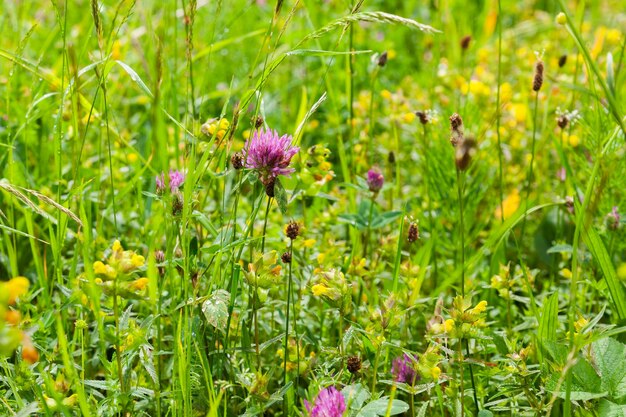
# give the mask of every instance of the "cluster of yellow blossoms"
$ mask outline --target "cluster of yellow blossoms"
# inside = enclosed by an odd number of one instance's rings
[[[134,251],[130,250],[124,250],[119,240],[115,240],[111,249],[111,254],[106,260],[106,262],[98,261],[94,262],[93,267],[94,272],[97,276],[96,281],[97,284],[102,284],[106,281],[112,281],[117,280],[119,276],[127,277],[145,265],[145,258]],[[147,287],[148,283],[148,278],[142,277],[134,280],[128,285],[128,289],[141,291]]]
[[[27,333],[20,331],[18,327],[21,320],[21,313],[13,308],[17,300],[28,292],[29,286],[29,282],[27,278],[23,277],[15,277],[8,281],[0,283],[0,356],[9,356],[21,343],[22,347],[22,358],[29,363],[34,363],[39,359],[39,355],[32,342],[30,337]]]
[[[487,302],[483,300],[479,302],[476,306],[472,307],[471,298],[463,298],[461,295],[454,298],[452,309],[450,311],[450,318],[440,323],[435,323],[431,325],[430,332],[436,335],[445,334],[451,338],[469,338],[477,336],[479,330],[486,327],[485,314],[487,307]]]

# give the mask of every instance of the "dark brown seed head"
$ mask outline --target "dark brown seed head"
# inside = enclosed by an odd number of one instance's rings
[[[557,119],[557,125],[562,129],[566,128],[569,122],[569,118],[565,115],[560,115]]]
[[[450,118],[450,122],[451,130],[459,130],[463,127],[463,122],[461,117],[458,113],[454,113]]]
[[[352,374],[357,374],[361,368],[361,360],[359,356],[356,355],[348,357],[347,362],[347,367],[348,371]]]
[[[411,222],[409,226],[408,233],[408,238],[407,238],[409,243],[413,243],[419,239],[419,230],[418,226],[416,222]]]
[[[420,123],[424,125],[428,123],[428,117],[425,111],[416,111],[415,113],[418,117],[420,121]]]
[[[538,92],[541,88],[543,83],[543,79],[544,65],[542,61],[537,61],[536,65],[535,66],[535,72],[533,82],[533,91]]]
[[[239,170],[243,168],[244,166],[244,157],[242,153],[240,152],[236,152],[238,153],[234,153],[231,157],[231,164],[234,169]]]
[[[396,160],[395,155],[393,151],[390,151],[388,155],[388,162],[391,164],[395,164]]]
[[[473,156],[475,152],[476,142],[474,139],[468,138],[464,140],[459,145],[456,149],[455,161],[457,169],[461,171],[465,171],[469,166],[471,162]]]
[[[172,203],[172,215],[176,217],[180,215],[182,212],[184,206],[183,201],[183,196],[178,192],[177,192],[173,194]]]
[[[287,226],[286,229],[286,235],[292,240],[294,240],[299,236],[300,232],[300,227],[298,223],[294,221],[290,221]]]
[[[388,55],[387,51],[384,51],[378,58],[377,65],[380,67],[384,67],[386,64],[388,59]]]
[[[264,120],[262,116],[255,116],[257,117],[253,118],[253,124],[256,129],[260,128],[264,124]]]
[[[292,259],[292,257],[291,253],[287,252],[284,252],[281,257],[282,262],[286,264],[287,264],[291,263]]]
[[[467,50],[469,47],[471,39],[471,35],[467,35],[463,37],[460,42],[460,47],[461,45],[462,50]]]
[[[565,54],[561,56],[560,56],[558,61],[558,65],[560,69],[561,68],[566,64],[567,60],[567,55]]]
[[[463,122],[461,117],[458,113],[454,113],[450,118],[451,134],[450,140],[451,144],[455,147],[460,143],[464,142],[463,127]]]
[[[275,185],[276,179],[273,177],[268,178],[264,183],[266,194],[269,197],[274,197],[275,195]]]

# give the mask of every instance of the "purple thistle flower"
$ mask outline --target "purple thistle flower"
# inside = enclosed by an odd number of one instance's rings
[[[344,412],[346,409],[345,399],[342,393],[333,386],[330,386],[320,391],[316,398],[312,407],[308,401],[304,401],[306,407],[311,417],[342,417]]]
[[[404,355],[398,357],[393,360],[392,365],[392,372],[394,379],[394,381],[411,385],[415,384],[415,382],[420,378],[415,369],[414,363],[416,359],[410,355],[406,353],[402,354]]]
[[[367,183],[370,191],[377,193],[382,189],[384,182],[384,177],[382,173],[376,168],[371,168],[367,173]]]
[[[254,169],[259,173],[261,181],[266,186],[271,183],[280,175],[288,176],[296,170],[288,167],[292,157],[298,152],[300,148],[291,145],[292,139],[292,135],[284,135],[279,137],[277,132],[269,129],[264,130],[260,129],[254,132],[252,138],[246,142],[244,147],[245,151],[245,167],[249,169]]]

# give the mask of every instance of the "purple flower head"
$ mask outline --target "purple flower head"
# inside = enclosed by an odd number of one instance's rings
[[[277,132],[269,129],[264,130],[260,129],[254,132],[252,138],[246,142],[244,147],[245,151],[245,167],[249,169],[253,169],[257,171],[263,184],[266,185],[274,181],[277,176],[282,175],[288,176],[296,170],[288,167],[292,157],[298,152],[300,148],[291,145],[292,140],[292,136],[286,135],[279,137]]]
[[[405,383],[413,386],[420,376],[416,372],[414,363],[417,361],[410,354],[404,353],[403,355],[398,357],[393,360],[392,365],[392,372],[395,382]]]
[[[613,206],[612,211],[608,214],[606,219],[607,223],[607,226],[612,230],[616,230],[619,228],[620,222],[620,215],[618,211],[618,207],[617,206]]]
[[[169,170],[169,182],[170,190],[173,194],[181,186],[185,179],[185,175],[181,171],[175,170]],[[157,194],[162,194],[165,190],[166,186],[164,173],[162,172],[161,174],[156,176],[156,188]]]
[[[156,176],[156,190],[157,194],[160,194],[164,192],[165,188],[165,186],[164,173],[162,172],[161,174]]]
[[[320,391],[315,400],[313,406],[305,400],[305,405],[311,417],[342,417],[346,407],[344,395],[333,386],[330,386]]]
[[[170,189],[172,193],[177,190],[180,186],[184,182],[185,176],[181,171],[175,170],[170,170],[169,173],[169,181]]]
[[[384,182],[384,176],[377,168],[373,168],[368,171],[367,176],[367,183],[370,191],[377,193],[382,189]]]

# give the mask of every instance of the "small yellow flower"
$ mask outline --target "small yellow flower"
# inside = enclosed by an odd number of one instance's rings
[[[437,365],[430,369],[431,375],[434,380],[438,380],[441,373],[441,370]]]
[[[143,266],[145,263],[145,259],[143,256],[133,253],[132,257],[131,258],[131,263],[133,266],[138,268],[139,267]]]
[[[447,319],[444,323],[444,329],[446,333],[450,333],[454,328],[455,327],[455,323],[453,319]]]
[[[303,246],[307,248],[311,248],[314,247],[315,243],[316,243],[315,239],[307,239],[303,241]]]
[[[404,114],[403,114],[402,118],[405,123],[410,123],[414,121],[416,117],[416,115],[412,112],[408,112]]]
[[[111,278],[115,278],[117,275],[117,271],[109,265],[105,264],[104,263],[100,261],[96,261],[93,265],[94,272],[99,275],[103,275],[108,277]],[[118,240],[116,242],[119,244]]]
[[[119,240],[115,240],[112,246],[113,253],[114,252],[122,252],[123,250],[123,248]]]
[[[565,14],[562,12],[560,12],[556,17],[556,23],[560,25],[565,25],[567,20]]]
[[[15,277],[10,280],[4,284],[3,293],[5,290],[8,295],[8,304],[11,305],[15,303],[16,299],[23,295],[27,293],[29,286],[29,282],[27,278],[23,277]]]
[[[579,318],[574,324],[576,331],[576,332],[580,332],[588,323],[588,320],[586,319],[582,316],[579,317]]]
[[[572,272],[567,268],[563,268],[560,272],[560,273],[563,277],[567,279],[571,279],[572,277]]]
[[[502,218],[507,219],[517,211],[519,207],[521,199],[518,189],[514,189],[504,200],[502,205],[503,207],[498,206],[496,209],[495,214],[497,218]],[[502,217],[502,207],[505,214]]]
[[[141,291],[145,289],[148,285],[150,279],[143,277],[136,280],[131,284],[131,288],[135,290]]]
[[[481,301],[474,307],[473,312],[477,314],[481,314],[482,312],[486,311],[487,306],[487,302],[483,300],[484,301]]]
[[[325,295],[329,293],[329,288],[327,287],[323,284],[316,284],[312,286],[312,291],[315,296],[321,296]]]

